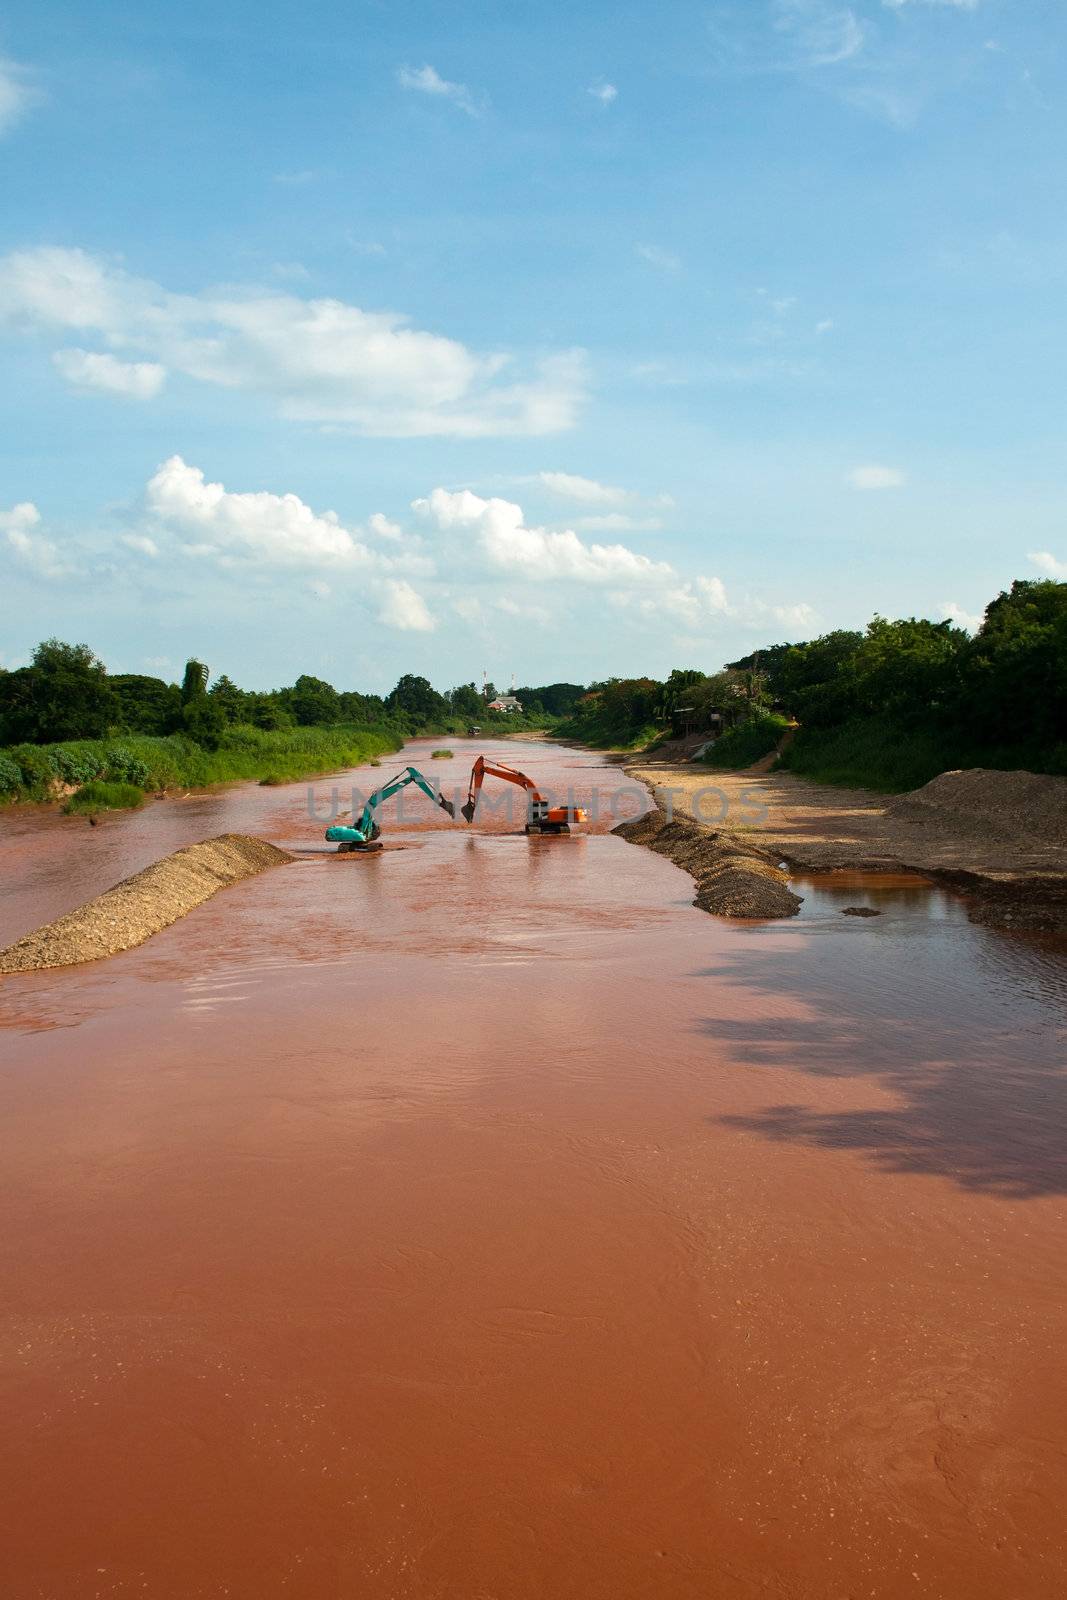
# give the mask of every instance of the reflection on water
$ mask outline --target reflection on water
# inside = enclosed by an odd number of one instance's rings
[[[512,1600],[699,1600],[737,1592],[1049,1600],[1067,1559],[1062,1520],[1067,1389],[1061,1354],[1067,1327],[1067,1104],[1061,1039],[1066,968],[1053,950],[972,927],[958,898],[899,877],[800,881],[801,915],[788,923],[730,926],[693,909],[691,880],[662,858],[595,830],[556,840],[437,821],[428,805],[369,858],[315,855],[232,887],[139,949],[82,969],[20,976],[0,988],[0,1266],[6,1286],[0,1345],[6,1436],[0,1451],[0,1526],[11,1593],[66,1600],[145,1593],[159,1600],[388,1600],[500,1595]],[[188,838],[238,827],[319,850],[321,827],[299,822],[303,796],[247,787],[109,822],[63,882],[55,848],[73,832],[23,818],[7,842],[18,921],[60,895],[79,898]],[[509,745],[497,752],[548,780],[557,768],[587,785],[616,776],[570,751]],[[869,920],[840,915],[858,903],[881,911]]]

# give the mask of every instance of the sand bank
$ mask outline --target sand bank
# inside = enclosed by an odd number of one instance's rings
[[[812,872],[843,870],[917,871],[964,890],[970,898],[972,919],[991,925],[1041,932],[1067,933],[1067,777],[978,769],[942,774],[920,789],[899,797],[816,784],[787,772],[721,772],[690,763],[663,760],[654,755],[627,765],[627,773],[649,784],[667,815],[696,822],[710,839]]]
[[[135,946],[188,913],[224,887],[292,859],[288,853],[263,840],[240,834],[226,834],[181,848],[72,911],[16,941],[0,952],[0,974],[71,965],[104,957]]]

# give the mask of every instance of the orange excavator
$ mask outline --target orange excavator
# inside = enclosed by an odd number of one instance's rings
[[[500,763],[490,764],[480,755],[474,764],[470,779],[468,800],[461,808],[461,814],[469,824],[473,821],[480,791],[485,777],[492,776],[517,785],[529,792],[528,816],[525,830],[527,834],[569,834],[571,823],[582,823],[588,820],[587,812],[577,806],[553,806],[541,795],[532,779],[519,771]]]

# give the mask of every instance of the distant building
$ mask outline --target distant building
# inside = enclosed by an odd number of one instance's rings
[[[498,697],[489,703],[488,708],[491,711],[501,712],[506,714],[513,713],[522,713],[524,708],[520,700],[512,695],[503,695]]]

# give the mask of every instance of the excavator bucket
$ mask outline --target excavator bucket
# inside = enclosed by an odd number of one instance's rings
[[[447,813],[453,820],[455,816],[455,808],[452,802],[439,795],[438,798],[438,803]]]
[[[468,823],[472,823],[475,812],[475,802],[469,799],[461,808],[461,814]]]

